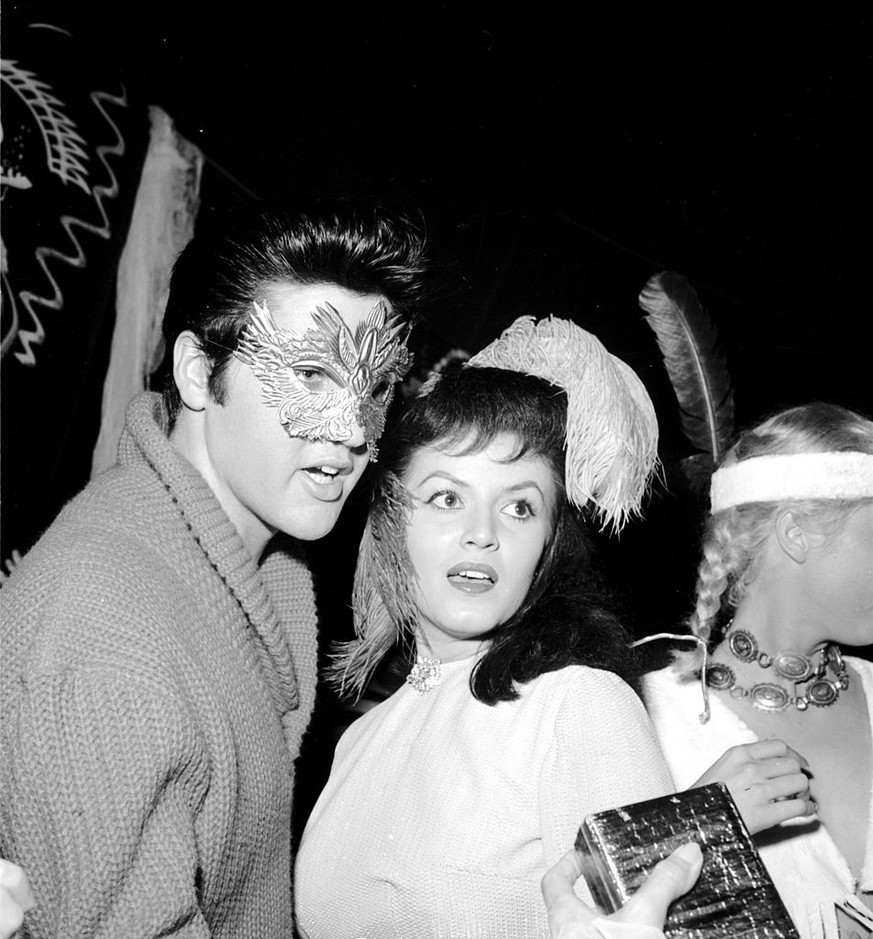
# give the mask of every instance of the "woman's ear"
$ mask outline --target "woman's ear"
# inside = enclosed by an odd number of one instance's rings
[[[806,561],[811,545],[809,534],[791,511],[783,511],[777,517],[775,523],[775,534],[777,542],[784,553],[798,564],[802,564]]]
[[[179,334],[175,342],[173,352],[173,375],[183,404],[188,408],[195,411],[203,411],[209,399],[208,381],[211,370],[211,364],[198,339],[192,331],[186,330]]]

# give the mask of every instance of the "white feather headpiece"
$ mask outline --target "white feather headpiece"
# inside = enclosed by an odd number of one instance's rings
[[[471,358],[466,366],[489,366],[534,375],[562,388],[568,396],[566,483],[568,499],[580,508],[592,504],[604,526],[617,531],[638,511],[657,463],[658,426],[653,404],[641,380],[627,364],[610,353],[596,337],[573,322],[552,317],[537,321],[529,315],[517,319],[500,337]]]

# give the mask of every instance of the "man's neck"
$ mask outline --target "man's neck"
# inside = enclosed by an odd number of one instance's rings
[[[209,486],[220,505],[238,532],[242,541],[255,563],[259,560],[274,532],[255,516],[243,508],[232,492],[215,474],[205,443],[205,436],[202,431],[203,413],[187,410],[183,406],[170,433],[169,441],[176,451],[195,467]]]

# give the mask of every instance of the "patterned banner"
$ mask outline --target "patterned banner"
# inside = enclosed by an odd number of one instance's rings
[[[149,120],[147,107],[129,100],[122,76],[110,65],[105,50],[95,49],[87,39],[44,20],[34,24],[12,14],[4,17],[2,76],[2,357],[3,449],[2,557],[5,570],[31,545],[66,500],[87,481],[100,419],[100,401],[115,317],[116,275],[148,142]]]

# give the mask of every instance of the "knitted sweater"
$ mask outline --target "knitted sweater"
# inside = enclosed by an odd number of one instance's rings
[[[422,696],[407,685],[353,723],[338,744],[331,775],[307,825],[297,859],[295,888],[299,926],[313,939],[456,937],[460,939],[529,939],[549,935],[540,884],[544,872],[573,845],[581,821],[587,813],[671,792],[670,778],[640,699],[613,673],[577,665],[543,675],[521,688],[521,699],[490,706],[474,699],[468,685],[474,657],[442,665],[443,685]]]
[[[0,854],[26,868],[34,889],[37,907],[25,918],[30,936],[98,937],[206,936],[263,939],[291,935],[290,824],[294,763],[315,696],[316,623],[311,576],[298,547],[289,539],[275,539],[257,567],[204,480],[168,443],[160,397],[143,393],[130,406],[116,466],[92,482],[65,509],[0,591],[2,622]]]
[[[795,819],[754,837],[759,853],[802,937],[812,939],[838,935],[834,903],[845,899],[857,891],[859,899],[873,907],[873,797],[873,791],[867,821],[866,854],[860,884],[856,884],[849,867],[827,830],[816,817]],[[643,677],[646,702],[677,788],[683,789],[690,785],[730,747],[757,741],[757,737],[717,694],[709,693],[711,716],[707,723],[701,724],[698,716],[703,706],[699,681],[680,681],[671,666]],[[873,665],[865,660],[845,656],[845,660],[861,678],[873,725]]]

